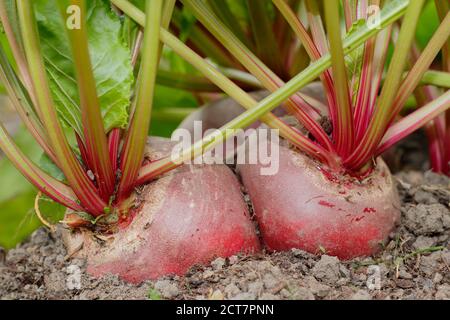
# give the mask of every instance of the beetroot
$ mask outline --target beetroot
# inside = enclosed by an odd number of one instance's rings
[[[286,142],[281,142],[279,172],[275,175],[264,176],[260,174],[261,165],[238,165],[238,170],[254,206],[255,216],[260,228],[263,242],[268,249],[273,251],[288,250],[292,248],[299,248],[313,253],[326,252],[344,259],[360,256],[370,255],[376,252],[387,238],[400,218],[398,195],[389,170],[381,158],[377,160],[376,169],[362,181],[343,175],[335,174],[327,169],[319,170],[323,165],[286,146]],[[193,132],[193,120],[203,120],[203,129],[218,128],[228,120],[220,116],[228,109],[235,117],[240,108],[232,99],[224,99],[201,109],[186,120],[181,126]],[[315,83],[301,90],[324,103],[325,98],[320,84]]]
[[[169,274],[182,274],[195,264],[207,263],[217,257],[227,257],[241,252],[248,253],[259,251],[259,242],[237,179],[229,168],[223,165],[199,166],[184,165],[144,187],[140,195],[141,204],[135,211],[131,222],[121,225],[116,233],[100,241],[95,234],[86,230],[65,232],[65,239],[69,252],[75,252],[83,244],[82,249],[76,253],[77,256],[87,258],[88,272],[96,277],[109,273],[116,274],[125,280],[135,283]],[[171,142],[152,138],[150,147],[153,152],[149,156],[153,158],[160,157],[170,151]]]
[[[320,170],[318,163],[304,155],[282,145],[280,149],[280,168],[278,173],[272,176],[260,175],[260,165],[239,165],[238,168],[245,186],[251,198],[264,243],[269,250],[285,250],[297,248],[314,253],[325,252],[343,259],[371,255],[378,251],[400,219],[399,200],[392,177],[387,167],[381,159],[377,160],[376,169],[362,181],[348,177],[343,178],[325,170]]]

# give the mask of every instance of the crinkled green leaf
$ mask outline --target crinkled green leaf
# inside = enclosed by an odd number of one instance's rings
[[[125,127],[128,120],[128,111],[133,81],[133,73],[130,58],[130,51],[123,38],[122,27],[119,17],[112,11],[107,1],[101,0],[88,0],[87,5],[87,22],[90,54],[105,126],[107,131],[117,127]],[[58,8],[56,0],[34,0],[38,24],[43,52],[52,91],[58,110],[59,115],[66,125],[75,129],[80,135],[82,131],[79,104],[79,98],[72,57],[64,22]]]

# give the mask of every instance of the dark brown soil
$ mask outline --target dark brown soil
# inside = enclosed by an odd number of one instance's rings
[[[450,299],[450,179],[430,173],[423,174],[418,171],[397,173],[398,187],[403,200],[402,211],[402,223],[397,232],[392,234],[390,243],[378,256],[344,262],[326,255],[315,256],[299,250],[248,257],[235,256],[228,259],[216,259],[210,266],[193,268],[185,277],[168,277],[136,286],[123,283],[114,275],[99,279],[93,279],[84,273],[84,261],[69,259],[58,235],[50,235],[45,229],[40,229],[31,236],[29,241],[6,253],[0,247],[0,299],[7,299]],[[78,272],[81,280],[78,284]]]

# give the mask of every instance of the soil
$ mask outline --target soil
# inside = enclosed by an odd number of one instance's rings
[[[113,275],[99,279],[92,278],[84,272],[85,261],[69,258],[58,234],[51,234],[44,228],[35,231],[28,241],[7,252],[0,248],[0,299],[237,299],[241,300],[270,299],[450,299],[450,179],[430,172],[410,171],[397,173],[398,188],[402,199],[402,222],[397,231],[392,234],[389,244],[376,256],[345,261],[326,255],[317,256],[295,249],[288,252],[266,253],[255,256],[236,256],[226,259],[218,258],[208,266],[193,267],[185,277],[171,276],[137,285],[126,284]]]

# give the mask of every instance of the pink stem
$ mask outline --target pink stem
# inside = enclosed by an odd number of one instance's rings
[[[120,140],[121,132],[119,128],[115,128],[110,132],[108,140],[110,158],[112,163],[112,165],[114,172],[116,172],[118,167],[118,159]]]
[[[434,122],[432,122],[426,126],[426,134],[428,139],[429,147],[430,165],[433,171],[440,173],[444,172],[444,157],[443,152],[442,145],[438,136],[437,128]]]

